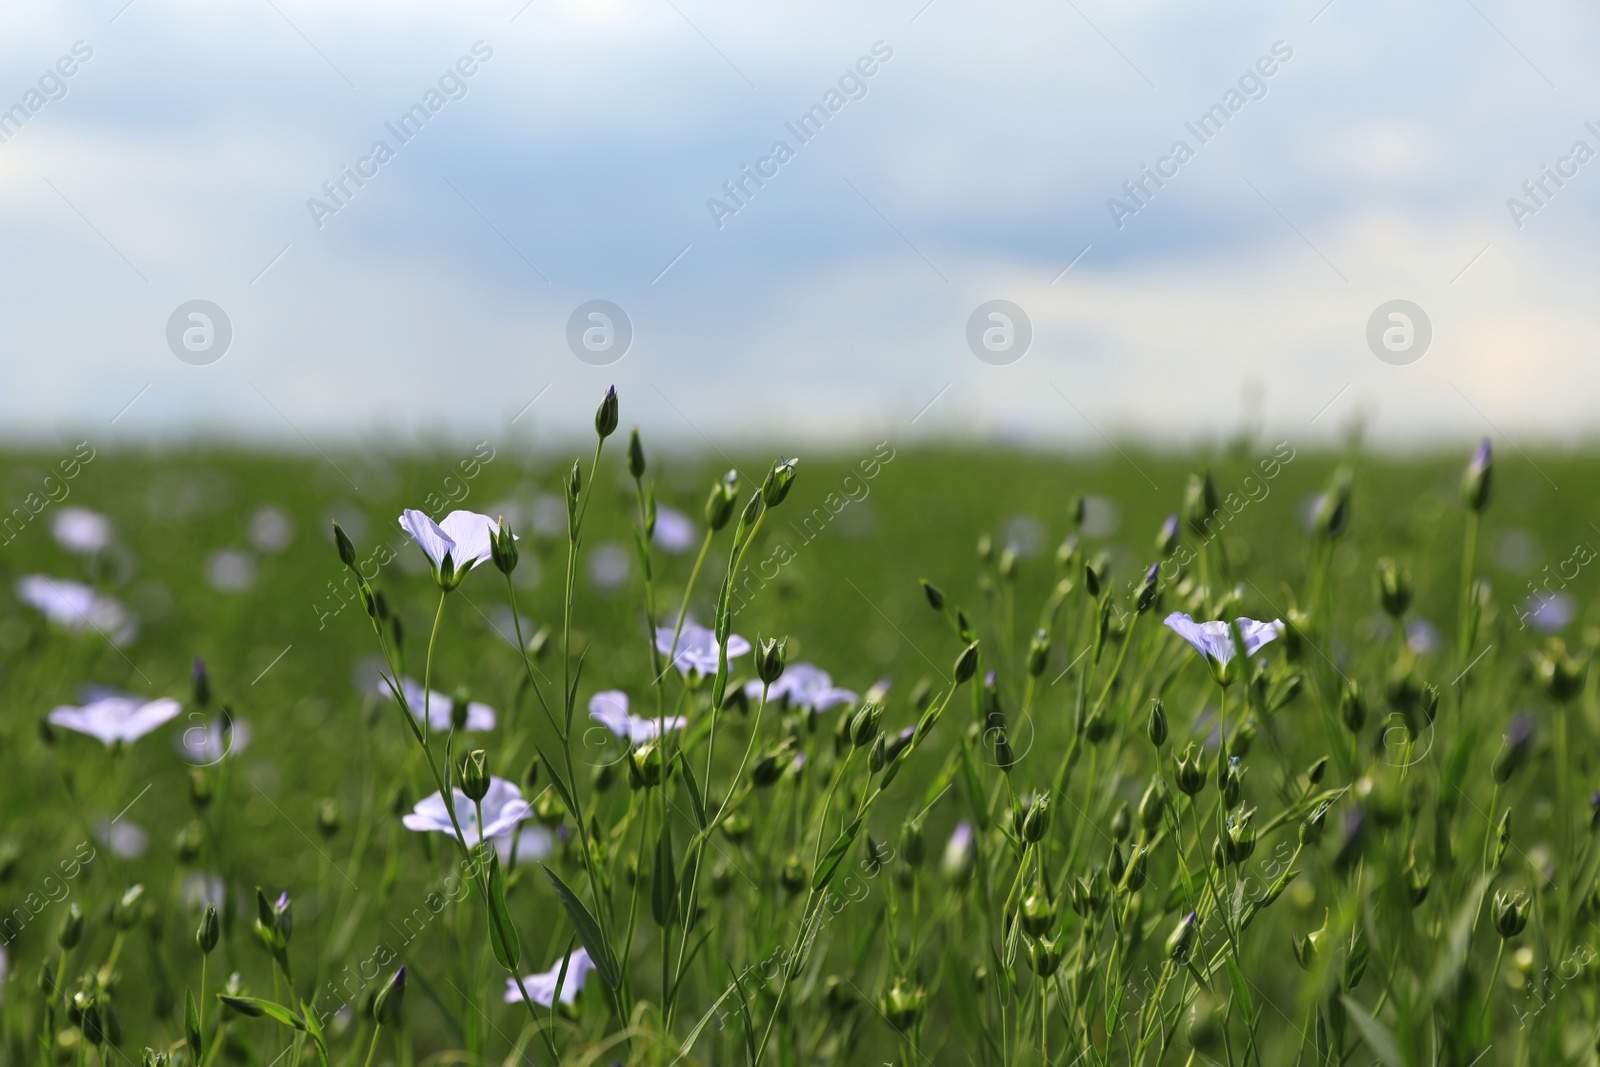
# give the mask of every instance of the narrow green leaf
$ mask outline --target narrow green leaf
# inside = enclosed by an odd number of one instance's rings
[[[185,1020],[185,1031],[191,1059],[197,1063],[201,1061],[203,1052],[201,1028],[197,1008],[192,989],[186,989]]]
[[[672,846],[670,819],[663,821],[657,843],[652,877],[651,904],[652,915],[658,926],[666,928],[672,925],[676,916],[675,906],[677,902],[676,867]]]
[[[1231,954],[1226,957],[1226,962],[1234,997],[1244,1018],[1249,1019],[1254,1013],[1253,1002],[1244,976],[1237,965]]]
[[[830,882],[853,842],[863,820],[858,816],[840,835],[819,861],[811,881],[812,892],[820,891]]]
[[[321,1067],[331,1067],[327,1049],[325,1036],[312,1005],[308,1002],[301,1000],[301,1017],[304,1022],[306,1031],[312,1039],[316,1049]]]
[[[231,996],[224,994],[217,994],[219,1001],[243,1015],[250,1017],[269,1017],[282,1024],[299,1031],[307,1031],[307,1025],[291,1009],[279,1004],[257,998]]]
[[[605,938],[600,925],[575,891],[547,866],[539,864],[553,885],[567,914],[602,978],[612,990],[620,989],[621,975],[615,955]]]
[[[687,1035],[674,1060],[669,1063],[668,1067],[672,1067],[691,1053],[695,1043],[706,1026],[716,1014],[722,1003],[735,991],[735,986],[731,983],[724,991],[711,1005],[707,1011]]]
[[[505,877],[500,864],[497,851],[491,850],[489,869],[489,928],[491,944],[497,961],[505,970],[514,972],[520,960],[520,944],[513,924],[505,903]]]
[[[1371,1051],[1385,1067],[1404,1067],[1397,1043],[1392,1032],[1367,1012],[1363,1006],[1348,995],[1341,995],[1341,1000],[1365,1043]]]
[[[689,792],[692,812],[695,817],[697,828],[703,831],[707,825],[708,817],[703,797],[689,761],[680,750],[677,761]]]

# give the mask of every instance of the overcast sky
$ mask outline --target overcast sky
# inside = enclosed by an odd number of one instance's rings
[[[346,0],[39,0],[0,7],[0,312],[0,434],[49,441],[82,431],[125,442],[198,433],[294,445],[522,434],[550,440],[584,427],[604,386],[617,383],[626,422],[688,445],[764,442],[796,446],[932,436],[1087,443],[1147,436],[1172,444],[1228,433],[1249,418],[1296,442],[1331,438],[1361,416],[1379,439],[1402,444],[1491,435],[1524,444],[1592,437],[1600,418],[1595,249],[1600,210],[1599,12],[1578,2],[1316,0],[1270,3],[1068,0],[731,3],[724,0],[503,0],[431,4]],[[602,299],[627,316],[582,320],[567,340],[575,311]],[[979,307],[997,299],[1022,309],[991,320]]]

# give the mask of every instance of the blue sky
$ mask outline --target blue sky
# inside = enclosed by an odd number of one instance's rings
[[[2,425],[8,438],[51,441],[86,431],[129,442],[207,435],[290,446],[512,436],[554,440],[583,429],[607,383],[653,438],[699,447],[756,441],[794,447],[941,436],[1092,445],[1113,437],[1179,443],[1226,434],[1251,415],[1282,439],[1328,441],[1359,417],[1379,440],[1404,445],[1491,435],[1529,444],[1590,438],[1595,427],[1595,248],[1600,162],[1558,164],[1581,139],[1600,152],[1600,86],[1592,63],[1600,14],[1578,3],[1430,0],[1400,7],[1361,0],[1261,3],[726,3],[721,0],[544,0],[440,5],[337,0],[67,0],[0,10],[0,108],[48,99],[0,147]],[[1021,307],[1033,326],[1027,355],[1003,367],[978,360],[965,339],[974,308],[999,298]],[[1425,355],[1402,367],[1379,361],[1365,340],[1369,316],[1395,298],[1422,307],[1434,335]],[[596,298],[622,307],[634,340],[619,362],[593,367],[568,351],[568,317]],[[168,349],[168,317],[196,298],[221,307],[234,335],[220,360],[191,366]],[[1182,139],[1195,154],[1119,227],[1107,202]],[[736,213],[716,223],[706,203],[784,140],[794,153]],[[1277,49],[1272,75],[1205,145],[1185,129]],[[307,204],[382,139],[394,153],[319,226]],[[1506,203],[1547,165],[1577,170],[1516,225]],[[803,145],[785,126],[837,89],[851,98]],[[403,145],[385,126],[441,85],[439,110]]]

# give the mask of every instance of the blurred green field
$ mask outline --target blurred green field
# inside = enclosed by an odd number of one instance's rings
[[[1010,775],[996,768],[963,688],[863,830],[898,852],[878,873],[860,838],[849,852],[863,890],[825,924],[805,972],[779,1000],[780,979],[745,978],[756,1040],[776,1009],[775,1063],[1088,1063],[1132,1060],[1106,986],[1089,995],[1093,1020],[1052,1002],[1043,1038],[1026,948],[1008,960],[1000,909],[1019,865],[1002,838],[1006,797],[1050,789],[1072,744],[1077,683],[1092,632],[1081,562],[1105,551],[1112,599],[1127,607],[1191,473],[1208,468],[1222,497],[1244,501],[1219,537],[1243,616],[1279,620],[1312,583],[1308,513],[1339,463],[1354,471],[1348,527],[1331,549],[1332,597],[1297,700],[1261,719],[1243,792],[1263,823],[1287,807],[1285,784],[1328,755],[1327,789],[1366,780],[1405,797],[1402,822],[1372,838],[1363,878],[1333,873],[1345,811],[1369,802],[1344,794],[1290,889],[1248,929],[1236,979],[1218,970],[1207,995],[1227,1009],[1225,1063],[1314,1063],[1326,971],[1297,967],[1293,943],[1333,912],[1336,931],[1369,926],[1366,978],[1346,992],[1379,1020],[1342,1023],[1344,1062],[1461,1063],[1444,1037],[1471,1004],[1494,1040],[1483,1064],[1593,1062],[1595,986],[1577,946],[1600,942],[1593,921],[1588,802],[1600,729],[1592,678],[1573,701],[1565,747],[1528,656],[1547,636],[1521,623],[1533,587],[1570,597],[1575,617],[1560,629],[1574,655],[1596,644],[1589,569],[1562,563],[1600,536],[1590,513],[1600,456],[1501,454],[1475,567],[1492,591],[1466,682],[1455,652],[1464,516],[1458,488],[1465,455],[1335,455],[1258,441],[1195,457],[1132,451],[1067,457],[986,449],[899,448],[889,443],[802,459],[792,494],[768,516],[737,588],[735,634],[788,638],[788,662],[812,662],[857,694],[886,679],[885,732],[915,724],[918,682],[941,689],[962,646],[917,583],[926,577],[969,614],[1009,715],[1024,701],[1027,640],[1061,572],[1056,547],[1074,531],[1082,547]],[[336,518],[365,559],[386,545],[393,558],[373,581],[403,623],[406,673],[420,679],[439,594],[420,552],[395,524],[402,507],[506,515],[523,540],[515,580],[526,632],[553,630],[539,669],[559,678],[568,454],[523,454],[485,444],[423,455],[96,452],[69,480],[60,465],[74,450],[6,453],[0,465],[11,522],[0,535],[0,921],[5,929],[4,1057],[8,1063],[140,1061],[140,1050],[181,1044],[185,990],[199,991],[197,873],[227,886],[223,941],[208,963],[209,997],[236,971],[247,994],[323,1011],[334,1062],[361,1064],[371,1031],[362,1007],[400,962],[408,967],[404,1035],[377,1042],[375,1063],[550,1062],[487,947],[483,909],[470,895],[418,929],[414,915],[454,862],[448,838],[402,830],[398,814],[436,788],[392,702],[361,691],[379,646],[332,544]],[[807,746],[809,783],[755,791],[742,809],[754,831],[740,842],[716,833],[708,856],[733,872],[734,889],[706,902],[707,944],[688,966],[675,1018],[662,1021],[661,933],[627,875],[634,863],[647,898],[654,845],[635,821],[615,839],[617,914],[637,913],[628,1042],[596,979],[552,1026],[564,1062],[671,1062],[699,1022],[686,1062],[745,1062],[747,1038],[729,975],[762,963],[799,930],[807,894],[783,885],[785,858],[814,848],[805,819],[835,767],[834,722],[854,707],[805,720],[769,710],[758,752],[793,728]],[[1215,692],[1202,663],[1158,623],[1182,598],[1166,581],[1158,614],[1141,618],[1135,655],[1107,699],[1111,736],[1087,747],[1054,811],[1049,877],[1065,946],[1091,926],[1068,906],[1069,882],[1105,861],[1118,806],[1137,806],[1153,768],[1171,779],[1173,750],[1215,731]],[[606,834],[643,806],[614,742],[587,729],[589,696],[619,688],[647,708],[653,672],[634,537],[635,497],[620,436],[601,459],[577,570],[572,649],[589,649],[577,691],[576,784]],[[485,748],[495,775],[522,782],[537,738],[556,746],[524,685],[501,575],[486,565],[445,600],[431,687],[492,705],[500,724],[457,745]],[[658,501],[694,522],[693,548],[654,552],[657,611],[670,622],[694,561],[708,486],[736,461],[748,496],[772,457],[651,454]],[[86,933],[57,978],[68,993],[110,957],[121,1050],[41,1040],[73,1026],[62,1008],[47,1024],[39,968],[62,968],[56,933],[73,901],[83,909]],[[41,720],[90,684],[183,701],[179,718],[119,753]],[[1138,908],[1149,929],[1110,964],[1104,948],[1068,956],[1081,985],[1116,968],[1130,991],[1160,967],[1182,874],[1158,848]],[[67,633],[13,595],[28,574],[87,582],[131,611],[138,633],[117,648],[104,632]],[[538,867],[517,866],[507,896],[526,974],[545,970],[573,944],[573,927]],[[1429,992],[1464,902],[1502,888],[1530,890],[1537,918],[1498,961],[1487,899],[1457,984]],[[1383,686],[1398,655],[1444,694],[1441,714],[1400,758]],[[217,1063],[312,1062],[312,1052],[271,1020],[231,1019]],[[253,930],[256,887],[292,897],[295,998],[289,998]],[[1399,653],[1374,585],[1374,560],[1386,554],[1411,568],[1413,653]],[[953,889],[938,869],[949,834],[985,806],[993,817],[977,878]],[[180,739],[200,737],[224,703],[237,723],[229,752],[202,756],[213,802],[197,813]],[[1330,741],[1340,675],[1360,679],[1372,707],[1350,769]],[[1508,719],[1524,707],[1540,721],[1528,767],[1497,789],[1488,774]],[[59,545],[52,524],[72,506],[109,517],[112,545],[85,556]],[[726,712],[713,795],[726,795],[750,726],[750,712]],[[1428,900],[1399,919],[1390,889],[1409,856],[1435,874]],[[1475,867],[1500,811],[1512,810],[1512,849],[1484,889]],[[726,560],[725,529],[691,601],[691,616],[709,625]],[[927,991],[913,1034],[891,1025],[888,992],[900,976]],[[905,864],[903,822],[926,802],[927,861],[914,875]],[[1142,732],[1152,694],[1163,693],[1173,736],[1158,758]],[[568,820],[550,867],[586,891]],[[133,928],[119,934],[111,904],[133,883],[146,887]],[[1255,849],[1258,867],[1295,843],[1295,819]],[[675,779],[678,863],[692,831],[682,784]],[[208,668],[214,706],[193,706],[193,658]],[[137,858],[107,847],[132,825],[148,838]],[[1185,1063],[1192,1037],[1177,1033],[1163,1062]],[[63,866],[87,841],[96,855],[69,879]],[[1454,867],[1438,858],[1440,834],[1457,839]],[[1116,656],[1114,647],[1092,676],[1092,700]],[[1017,558],[1009,581],[995,562],[1009,545]],[[753,677],[749,655],[733,664],[736,683]],[[609,763],[613,780],[599,793],[591,776]],[[1461,777],[1445,767],[1459,737]]]

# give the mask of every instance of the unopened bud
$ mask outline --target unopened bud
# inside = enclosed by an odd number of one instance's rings
[[[596,433],[602,441],[613,433],[617,429],[619,418],[619,406],[615,388],[610,386],[596,412],[594,423]]]

